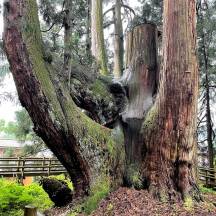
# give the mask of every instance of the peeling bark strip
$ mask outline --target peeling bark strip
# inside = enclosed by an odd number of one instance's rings
[[[99,179],[104,178],[112,184],[117,177],[113,171],[110,177],[111,168],[122,161],[116,160],[113,155],[118,154],[120,143],[115,144],[110,130],[99,125],[84,115],[74,103],[65,84],[59,82],[55,74],[55,70],[52,65],[45,62],[43,56],[44,52],[41,39],[40,26],[38,18],[36,0],[11,0],[5,3],[4,18],[5,27],[4,32],[4,45],[18,92],[21,103],[28,111],[34,123],[36,133],[41,137],[67,169],[73,182],[77,196],[82,196],[88,193],[89,189]]]
[[[151,190],[157,193],[158,189],[169,197],[173,195],[177,189],[184,197],[189,195],[196,196],[196,187],[194,177],[192,173],[193,161],[193,157],[196,140],[195,136],[196,126],[198,88],[198,72],[196,54],[196,25],[195,0],[174,0],[176,1],[164,0],[164,7],[163,46],[163,70],[161,75],[159,92],[155,103],[149,112],[143,124],[144,144],[145,153],[142,172],[148,186]]]
[[[124,126],[126,151],[128,164],[133,163],[139,163],[142,159],[142,147],[143,137],[140,131],[144,118],[150,107],[152,106],[157,87],[156,81],[158,76],[157,47],[157,29],[155,25],[149,24],[146,24],[135,27],[127,36],[127,51],[126,49],[127,57],[127,68],[121,80],[123,86],[127,86],[128,98],[128,102],[127,106],[125,110],[122,114],[122,119]]]

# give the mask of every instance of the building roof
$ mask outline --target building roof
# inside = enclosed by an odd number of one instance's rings
[[[7,147],[16,148],[21,148],[27,143],[16,141],[18,140],[4,139],[1,138],[0,141],[0,148],[9,148]]]

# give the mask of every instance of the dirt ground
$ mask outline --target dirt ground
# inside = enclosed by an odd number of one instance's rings
[[[117,191],[113,192],[106,198],[101,201],[97,210],[92,213],[91,216],[216,216],[216,194],[208,193],[203,194],[204,202],[196,203],[189,202],[185,204],[177,204],[163,203],[153,199],[147,191],[143,190],[138,191],[134,189],[132,189],[121,187]],[[49,211],[47,215],[52,216],[68,216],[70,211],[70,205],[63,208],[55,208]],[[82,214],[77,214],[77,216],[85,216]]]
[[[91,216],[187,216],[191,215],[204,216],[216,216],[216,195],[205,194],[203,198],[204,198],[205,202],[201,202],[197,204],[190,203],[182,204],[176,204],[164,203],[157,201],[151,197],[149,193],[144,190],[138,191],[134,189],[123,188],[119,188],[118,190],[114,192],[108,197],[100,203],[99,208]]]

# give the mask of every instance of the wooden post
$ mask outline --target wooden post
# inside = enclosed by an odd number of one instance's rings
[[[33,206],[25,206],[24,212],[24,216],[37,216],[37,208]]]
[[[46,162],[45,156],[44,158],[43,156],[42,166],[42,170],[44,173],[45,168],[44,170]]]
[[[17,166],[17,170],[18,182],[22,184],[23,184],[22,175],[22,170],[20,174],[20,171],[21,159],[22,158],[18,157]]]
[[[21,184],[23,184],[24,175],[24,171],[25,167],[24,169],[25,163],[25,159],[22,160],[21,174]]]
[[[48,170],[48,177],[50,175],[51,167],[51,158],[49,159]]]

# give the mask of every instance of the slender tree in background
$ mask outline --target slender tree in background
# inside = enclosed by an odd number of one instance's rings
[[[108,75],[107,60],[106,52],[105,47],[104,35],[103,28],[103,13],[102,0],[92,0],[91,5],[91,45],[92,55],[95,57],[100,69],[100,73],[104,75]]]
[[[122,76],[124,68],[124,39],[123,26],[122,21],[123,19],[121,11],[122,8],[128,11],[134,15],[135,15],[135,13],[133,9],[127,5],[123,4],[121,0],[115,0],[114,6],[113,6],[104,13],[104,16],[108,14],[109,12],[113,12],[113,15],[112,22],[110,22],[114,24],[114,64],[113,73],[115,78],[119,78]]]
[[[199,138],[200,136],[199,142],[200,148],[204,148],[206,142],[208,146],[208,154],[209,168],[214,168],[214,147],[213,143],[215,135],[214,134],[212,115],[211,104],[214,100],[216,86],[214,85],[215,81],[215,76],[214,53],[216,49],[214,44],[215,44],[214,34],[216,30],[215,21],[214,17],[215,11],[214,4],[201,1],[197,2],[198,26],[198,35],[199,55],[201,74],[201,89],[200,108],[199,123],[198,132],[200,133]]]
[[[45,61],[38,16],[36,0],[16,0],[10,0],[5,3],[4,20],[5,24],[4,37],[4,45],[18,91],[20,102],[27,110],[34,124],[34,130],[39,135],[67,169],[73,182],[75,190],[74,197],[82,197],[89,194],[92,187],[96,188],[100,182],[107,182],[111,190],[123,184],[147,189],[158,198],[169,200],[176,197],[186,198],[190,196],[199,200],[199,194],[192,171],[195,140],[198,88],[198,74],[196,56],[196,15],[195,0],[189,0],[164,1],[163,54],[163,69],[158,80],[159,74],[157,59],[157,30],[154,24],[144,24],[133,27],[127,38],[128,68],[122,80],[122,86],[118,83],[111,83],[110,79],[89,77],[90,68],[72,67],[70,89],[66,88],[68,83],[61,79],[62,69],[58,71],[57,64]],[[120,121],[123,128],[125,141],[124,143],[119,128],[114,126]],[[98,29],[95,33],[100,34]]]
[[[114,76],[115,78],[119,78],[122,75],[123,71],[124,52],[124,47],[123,30],[121,14],[121,2],[120,0],[116,0],[115,2],[114,17],[114,72],[113,70]]]
[[[72,58],[71,51],[71,45],[72,27],[72,6],[73,8],[72,1],[70,0],[65,0],[64,4],[65,6],[65,14],[63,22],[64,28],[64,61],[63,72],[65,72],[68,76],[69,87],[70,87],[71,73],[71,68],[72,62],[71,56]]]

